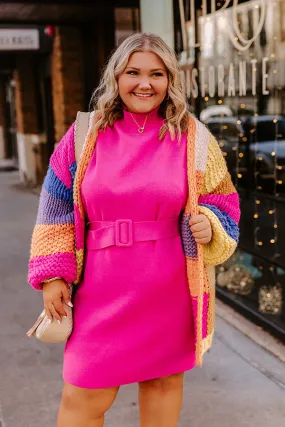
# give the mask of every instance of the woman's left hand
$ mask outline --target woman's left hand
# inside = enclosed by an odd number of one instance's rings
[[[206,244],[210,242],[212,238],[212,231],[211,224],[208,218],[203,214],[198,214],[200,215],[193,216],[189,221],[189,225],[195,239],[196,243],[202,244]]]

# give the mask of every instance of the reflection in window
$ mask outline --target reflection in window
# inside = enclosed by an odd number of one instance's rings
[[[283,310],[283,288],[285,284],[285,270],[279,267],[272,266],[268,262],[261,260],[258,256],[239,250],[226,262],[222,266],[218,266],[216,270],[217,284],[221,291],[230,295],[232,299],[242,301],[246,296],[246,303],[253,310],[262,314],[281,326],[284,319]]]
[[[203,57],[212,57],[214,54],[214,40],[215,42],[214,35],[214,27],[213,20],[207,21],[206,19],[205,23],[202,28],[203,29],[202,36],[202,43],[201,43],[203,47],[202,54]]]
[[[228,48],[229,40],[227,30],[227,21],[225,17],[220,15],[217,19],[217,24],[219,31],[217,32],[216,39],[216,47],[218,56],[222,56],[227,52]]]
[[[238,182],[238,187],[253,191],[257,190],[272,195],[285,196],[285,116],[260,115],[257,118],[253,116],[211,117],[206,120],[206,124],[211,132],[217,139],[224,154],[234,182]],[[238,181],[236,179],[238,174],[240,175]]]

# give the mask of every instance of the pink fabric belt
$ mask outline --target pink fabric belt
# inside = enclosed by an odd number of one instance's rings
[[[86,240],[87,248],[92,250],[104,248],[115,245],[121,247],[130,247],[136,242],[172,238],[179,235],[179,218],[164,219],[166,220],[136,222],[129,219],[119,219],[115,221],[98,221],[90,222]]]

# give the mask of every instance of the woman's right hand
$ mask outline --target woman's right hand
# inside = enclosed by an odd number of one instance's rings
[[[60,279],[55,279],[54,281],[47,283],[43,283],[43,294],[44,306],[46,314],[51,321],[53,320],[53,316],[60,324],[62,317],[68,316],[64,309],[63,304],[63,300],[68,306],[72,307],[69,290],[67,285],[64,280]]]

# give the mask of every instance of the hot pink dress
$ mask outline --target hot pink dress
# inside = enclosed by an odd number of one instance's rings
[[[180,235],[174,237],[158,240],[134,242],[131,247],[110,246],[98,249],[86,249],[84,275],[74,298],[74,330],[65,347],[63,375],[66,382],[82,388],[106,388],[170,375],[192,369],[195,365],[194,328],[190,294],[187,281],[185,260]],[[84,205],[89,221],[114,221],[118,219],[130,219],[134,221],[151,221],[179,217],[187,199],[186,153],[186,135],[179,144],[167,135],[161,142],[158,138],[162,120],[155,109],[149,116],[143,133],[139,133],[137,126],[128,112],[124,112],[124,118],[116,122],[114,126],[99,134],[93,155],[86,172],[81,189]],[[135,114],[136,122],[143,124],[145,115]]]

